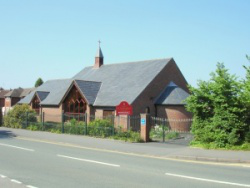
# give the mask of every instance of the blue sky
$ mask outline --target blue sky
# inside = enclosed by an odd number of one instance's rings
[[[103,63],[107,64],[161,58],[173,57],[190,85],[196,85],[198,79],[205,80],[209,79],[209,73],[215,70],[217,62],[223,62],[232,73],[244,78],[245,72],[242,66],[249,64],[244,55],[250,54],[250,27],[249,23],[250,17],[250,1],[246,0],[194,0],[190,1],[178,0],[172,1],[162,0],[128,0],[124,1],[110,0],[101,1],[97,0],[56,0],[0,0],[0,87],[8,88],[23,87],[32,87],[39,76],[44,80],[63,78],[70,78],[85,67],[93,65],[99,38],[102,42],[101,46],[105,58]]]

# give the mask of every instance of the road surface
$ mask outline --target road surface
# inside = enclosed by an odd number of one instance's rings
[[[105,150],[98,148],[77,147],[73,145],[65,144],[54,144],[53,142],[37,141],[30,139],[20,139],[13,137],[0,137],[0,187],[20,188],[24,187],[35,188],[57,188],[88,187],[117,188],[121,187],[128,188],[133,188],[172,187],[176,188],[181,187],[203,188],[214,187],[224,188],[245,187],[250,187],[250,166],[246,164],[239,165],[223,164],[208,164],[200,162],[189,162],[137,155],[120,152]]]

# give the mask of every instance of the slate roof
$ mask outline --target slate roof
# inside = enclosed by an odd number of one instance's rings
[[[155,104],[160,105],[184,105],[187,104],[183,101],[190,95],[188,93],[174,83],[172,81],[159,96],[156,100]]]
[[[115,106],[122,101],[126,101],[131,104],[141,93],[148,85],[158,74],[170,61],[172,59],[154,59],[156,60],[151,60],[134,62],[102,65],[100,68],[96,69],[91,66],[85,68],[77,74],[71,79],[51,80],[48,81],[36,89],[36,91],[45,92],[49,93],[45,99],[41,103],[41,105],[59,105],[74,80],[75,82],[85,97],[88,101],[88,103],[94,106]],[[34,91],[18,103],[30,103],[35,93]]]
[[[42,101],[48,96],[50,92],[38,91],[36,91],[36,93],[38,97],[40,100],[41,101]]]
[[[11,97],[22,98],[26,96],[34,90],[36,88],[16,88],[18,89],[14,89],[5,94],[5,97]]]
[[[101,82],[84,81],[82,80],[75,80],[75,82],[78,87],[82,93],[85,97],[88,103],[88,104],[93,105],[96,99],[96,97],[99,91],[101,86]]]
[[[128,63],[108,64],[104,65],[97,69],[94,69],[93,66],[85,68],[73,77],[73,79],[93,81],[98,82],[103,82],[95,100],[94,106],[115,106],[122,101],[126,101],[131,104],[148,85],[158,74],[170,61],[172,59],[156,59],[152,60],[133,62]]]
[[[33,92],[31,93],[19,102],[21,104],[30,104],[35,94],[35,92],[41,93],[42,92],[49,93],[45,99],[39,104],[44,105],[60,105],[58,104],[62,101],[61,100],[65,94],[72,82],[72,79],[59,79],[55,80],[50,80],[44,83],[40,86]]]
[[[5,95],[11,91],[9,90],[0,90],[0,98],[5,98]]]

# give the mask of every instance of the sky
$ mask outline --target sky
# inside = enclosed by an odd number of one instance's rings
[[[127,0],[123,1],[111,0],[32,0],[0,0],[0,86],[6,89],[20,87],[26,88],[34,86],[36,80],[40,77],[45,81],[52,79],[70,78],[87,66],[92,66],[98,45],[97,41],[101,39],[101,46],[104,57],[104,64],[117,63],[173,57],[189,84],[196,86],[198,80],[209,80],[211,71],[215,71],[217,62],[223,62],[230,72],[237,75],[241,80],[246,75],[242,65],[250,65],[245,56],[250,53],[250,0],[244,0],[171,0]]]

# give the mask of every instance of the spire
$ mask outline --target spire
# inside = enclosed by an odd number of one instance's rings
[[[95,63],[94,68],[98,68],[102,66],[103,64],[103,59],[104,59],[101,49],[100,45],[101,41],[99,39],[98,44],[99,42],[99,48],[98,46],[97,52],[95,58]]]
[[[99,48],[97,50],[96,57],[102,57],[103,59],[103,56],[100,45],[101,41],[99,39],[98,44],[99,42]]]

